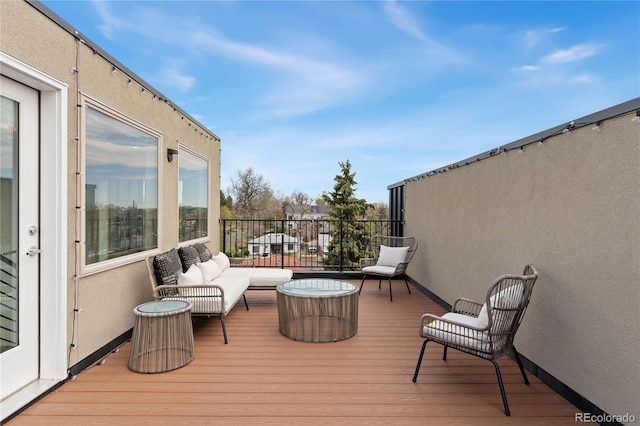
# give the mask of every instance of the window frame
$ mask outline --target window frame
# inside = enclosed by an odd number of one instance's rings
[[[78,205],[75,209],[80,212],[80,234],[81,238],[80,261],[81,277],[112,269],[140,261],[152,254],[160,252],[163,230],[163,207],[161,185],[163,178],[163,165],[161,153],[164,146],[163,136],[162,132],[131,117],[81,92],[80,107],[80,138],[77,148],[77,159],[80,169],[78,195]],[[156,154],[157,174],[156,196],[157,202],[157,244],[154,248],[110,259],[87,265],[86,260],[86,148],[86,112],[88,107],[136,129],[157,139],[157,150]]]
[[[180,202],[177,203],[177,212],[176,216],[177,220],[176,225],[178,245],[179,247],[186,246],[198,243],[205,243],[211,240],[212,225],[211,224],[211,206],[212,202],[211,187],[212,159],[202,153],[180,141],[178,141],[178,148],[179,152],[178,157],[178,162],[177,193],[179,198],[180,192],[179,186],[180,182],[180,153],[183,151],[200,159],[206,161],[207,173],[207,223],[206,236],[190,240],[180,241],[179,229],[180,219]]]

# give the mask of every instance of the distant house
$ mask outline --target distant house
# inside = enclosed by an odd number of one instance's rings
[[[287,218],[287,220],[321,220],[326,219],[329,215],[330,209],[328,206],[318,205],[313,205],[304,207],[298,206],[287,206],[285,210]]]
[[[248,248],[250,255],[264,257],[270,256],[272,254],[293,254],[299,251],[300,247],[298,239],[282,233],[267,233],[248,242]]]
[[[324,220],[328,219],[330,210],[329,206],[315,205],[302,207],[300,206],[287,206],[285,210],[287,220],[286,224],[289,234],[294,235],[299,238],[300,242],[303,246],[314,242]],[[313,253],[318,247],[313,248],[313,245],[307,245],[308,252]]]
[[[311,253],[317,253],[319,252],[323,254],[328,254],[329,247],[331,240],[331,235],[327,233],[319,233],[317,239],[308,242],[308,251]]]

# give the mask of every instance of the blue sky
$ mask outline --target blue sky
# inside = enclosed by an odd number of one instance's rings
[[[339,162],[350,160],[357,184],[356,196],[371,202],[389,202],[386,186],[640,96],[640,2],[636,1],[494,1],[382,1],[135,1],[43,1],[48,7],[220,137],[222,141],[221,188],[226,191],[238,171],[250,167],[263,176],[277,193],[304,192],[314,197],[333,188],[334,177],[340,173]]]

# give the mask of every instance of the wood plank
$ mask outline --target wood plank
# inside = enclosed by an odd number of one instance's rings
[[[279,333],[275,291],[247,291],[250,310],[238,305],[225,319],[230,344],[224,345],[219,319],[194,318],[195,359],[185,367],[170,372],[155,374],[138,374],[127,369],[130,343],[126,343],[100,363],[92,366],[11,420],[9,425],[186,424],[269,425],[273,424],[400,425],[552,425],[575,424],[576,408],[530,374],[531,385],[525,385],[517,365],[505,356],[499,361],[512,415],[505,416],[494,368],[489,362],[454,350],[449,350],[446,362],[442,360],[442,347],[433,343],[427,346],[417,383],[411,381],[422,342],[418,332],[418,319],[424,312],[445,313],[440,307],[417,290],[407,293],[403,281],[394,282],[394,301],[390,302],[386,285],[380,290],[370,282],[361,293],[358,332],[352,338],[337,342],[316,344],[290,340]]]

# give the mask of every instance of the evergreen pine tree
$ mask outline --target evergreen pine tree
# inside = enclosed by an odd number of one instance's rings
[[[365,199],[360,199],[355,196],[355,187],[357,183],[354,178],[356,173],[351,173],[351,165],[349,160],[339,163],[342,172],[334,178],[335,184],[331,192],[322,194],[322,199],[330,208],[329,218],[337,221],[330,231],[331,239],[329,251],[325,260],[325,269],[339,269],[341,265],[343,269],[353,269],[358,267],[359,258],[365,257],[365,251],[369,244],[369,237],[363,223],[359,221],[364,218],[367,210],[373,206],[367,203]]]

